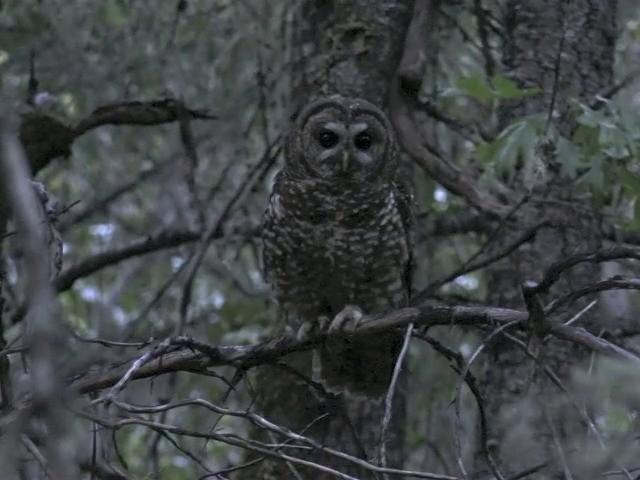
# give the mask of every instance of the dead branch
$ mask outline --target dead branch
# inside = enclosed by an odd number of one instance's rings
[[[282,426],[278,425],[255,413],[247,411],[239,411],[219,406],[202,399],[194,399],[175,402],[163,405],[144,407],[140,407],[116,401],[113,403],[124,411],[137,414],[146,413],[160,413],[185,406],[198,405],[218,414],[244,418],[257,426],[293,442],[288,444],[277,441],[278,446],[283,450],[298,449],[311,449],[318,450],[359,466],[373,472],[393,474],[399,476],[440,480],[457,480],[452,476],[382,467],[324,445],[308,437],[292,431]],[[277,451],[273,447],[254,440],[245,440],[235,434],[203,433],[169,425],[150,421],[131,418],[112,423],[102,419],[97,419],[87,412],[83,412],[79,415],[89,418],[109,428],[117,429],[127,425],[136,424],[170,433],[201,438],[209,438],[294,463],[310,467],[333,474],[338,478],[354,478],[327,467]]]

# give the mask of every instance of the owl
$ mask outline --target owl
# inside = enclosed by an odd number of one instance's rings
[[[301,111],[286,141],[284,167],[276,176],[263,224],[263,258],[265,278],[271,284],[286,319],[298,331],[310,325],[317,327],[333,319],[332,327],[347,320],[355,321],[363,314],[371,314],[406,306],[409,298],[412,256],[413,198],[408,182],[402,181],[398,170],[399,156],[392,126],[383,112],[368,101],[335,95],[313,101]],[[314,353],[314,375],[328,390],[368,398],[380,398],[389,385],[402,340],[400,332],[367,336],[331,335]]]

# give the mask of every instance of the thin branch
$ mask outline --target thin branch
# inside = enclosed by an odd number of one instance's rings
[[[140,171],[133,179],[118,186],[111,191],[90,202],[76,213],[68,218],[64,218],[57,222],[58,229],[61,233],[70,227],[83,221],[100,211],[104,211],[107,206],[124,194],[130,191],[140,185],[140,183],[160,172],[166,167],[173,164],[172,160],[157,164],[150,168]],[[64,212],[57,212],[58,216]]]
[[[484,405],[484,401],[475,378],[468,369],[464,380],[470,390],[474,396],[478,408],[480,428],[480,439],[482,452],[488,464],[492,469],[496,477],[500,479],[500,474],[490,452],[488,442],[488,425]],[[429,335],[419,332],[414,332],[413,336],[429,343],[436,351],[444,356],[451,362],[450,366],[459,376],[464,369],[464,361],[463,357],[460,353],[449,348],[439,342]]]
[[[136,241],[127,246],[97,254],[86,259],[75,265],[64,270],[57,278],[54,283],[55,289],[59,292],[65,291],[72,287],[75,281],[80,278],[85,277],[103,268],[114,265],[130,258],[177,246],[197,240],[202,236],[199,232],[169,228],[160,231],[141,240]],[[218,237],[223,233],[218,231]]]
[[[563,473],[565,480],[574,480],[567,462],[566,456],[557,431],[551,418],[551,416],[548,408],[544,401],[540,403],[544,417],[552,437],[557,453],[558,460],[562,468]]]
[[[209,226],[196,252],[188,265],[188,271],[179,307],[180,317],[180,321],[176,329],[176,333],[181,334],[186,324],[188,309],[191,298],[193,284],[195,277],[210,244],[211,240],[222,235],[224,224],[230,215],[233,208],[238,204],[249,189],[260,177],[262,173],[267,171],[275,162],[281,151],[280,142],[280,136],[272,144],[267,146],[262,156],[249,171],[234,193]]]
[[[545,125],[544,136],[546,136],[552,121],[557,96],[559,88],[559,81],[562,61],[561,60],[564,48],[564,44],[567,34],[567,28],[566,21],[563,14],[564,8],[564,4],[559,4],[558,8],[560,9],[562,22],[562,33],[556,55],[554,69],[553,71],[554,75],[550,101],[549,104],[546,123]]]
[[[50,471],[48,463],[46,459],[42,453],[32,440],[25,434],[21,434],[20,437],[21,442],[25,447],[31,454],[38,463],[44,472],[46,476],[51,479],[55,478]]]
[[[177,109],[180,138],[186,154],[186,161],[180,162],[184,167],[184,172],[185,182],[188,188],[191,198],[190,199],[191,207],[194,211],[198,220],[198,227],[201,228],[204,224],[204,209],[198,191],[196,181],[196,173],[199,162],[196,146],[188,112],[184,105],[184,103],[180,101]]]
[[[604,291],[625,289],[630,290],[640,290],[640,278],[628,278],[617,276],[585,286],[556,299],[549,304],[545,309],[546,314],[550,314],[556,311],[561,307],[571,304],[577,300],[587,295]]]
[[[470,370],[472,364],[484,349],[496,338],[509,328],[516,326],[518,322],[514,321],[505,323],[496,328],[484,339],[482,343],[469,358],[459,375],[456,384],[455,408],[456,416],[454,432],[458,463],[459,467],[464,478],[468,478],[462,458],[460,439],[460,428],[461,430],[460,420],[461,388]],[[485,453],[488,463],[496,477],[501,480],[505,479],[498,470],[488,449]]]
[[[389,442],[388,435],[388,430],[391,420],[393,408],[393,400],[396,390],[397,383],[408,348],[414,327],[414,323],[410,323],[406,329],[402,346],[394,367],[391,381],[385,399],[385,408],[381,427],[380,444],[380,460],[382,468],[387,466],[386,444]]]
[[[419,305],[430,297],[437,289],[463,275],[488,266],[508,256],[524,244],[532,241],[540,228],[547,226],[548,222],[543,221],[526,230],[504,249],[486,258],[482,259],[470,264],[466,263],[444,278],[432,282],[414,296],[411,300],[411,305]]]
[[[620,259],[633,259],[640,260],[640,248],[619,246],[612,248],[574,255],[564,258],[553,263],[545,272],[542,280],[538,285],[536,293],[541,294],[547,293],[552,285],[558,280],[563,272],[581,263],[598,263]]]
[[[382,467],[370,463],[364,460],[323,445],[312,439],[296,433],[284,427],[275,424],[263,417],[252,412],[236,411],[215,405],[201,399],[196,399],[183,402],[181,404],[196,404],[202,406],[218,413],[248,419],[257,426],[279,435],[359,466],[372,472],[385,473],[403,476],[436,480],[456,480],[455,477],[444,475]],[[330,473],[340,478],[352,479],[352,477],[324,466],[269,449],[265,448],[255,441],[245,440],[233,434],[225,435],[213,432],[205,433],[187,430],[170,425],[134,418],[130,418],[114,423],[110,423],[102,419],[94,419],[95,421],[111,428],[118,429],[125,425],[136,424],[178,435],[192,436],[198,438],[209,438],[276,458]],[[135,407],[119,402],[115,402],[119,407],[139,413],[150,410],[145,407]],[[169,408],[176,408],[172,405],[163,405],[152,409],[157,412]],[[94,418],[85,412],[79,413],[86,418]]]
[[[477,22],[478,34],[481,44],[481,51],[484,59],[485,71],[487,78],[491,79],[495,73],[495,60],[494,60],[491,52],[491,48],[488,36],[488,23],[485,10],[484,9],[481,0],[474,0],[473,10]]]
[[[611,98],[621,90],[628,86],[640,77],[640,68],[638,68],[625,75],[620,81],[602,91],[594,96],[594,98],[589,105],[590,108],[597,110],[603,107],[607,102],[607,100]]]

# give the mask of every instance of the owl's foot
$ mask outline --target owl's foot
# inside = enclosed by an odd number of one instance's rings
[[[324,316],[320,316],[314,321],[306,321],[301,325],[296,334],[297,341],[305,341],[310,339],[319,334],[324,332],[330,322],[328,317]]]
[[[331,322],[328,329],[328,333],[333,334],[346,331],[353,332],[359,325],[364,315],[363,311],[358,306],[348,305],[340,312],[339,312]]]

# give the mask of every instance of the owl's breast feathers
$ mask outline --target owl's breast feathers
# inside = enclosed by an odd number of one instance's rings
[[[303,317],[322,314],[332,316],[336,314],[347,304],[356,304],[368,313],[388,307],[398,307],[406,304],[409,294],[409,275],[411,251],[412,209],[410,195],[392,182],[381,182],[373,184],[332,182],[322,179],[292,179],[284,170],[277,177],[266,214],[263,232],[265,273],[268,281],[273,285],[280,303],[285,309],[289,307]]]

